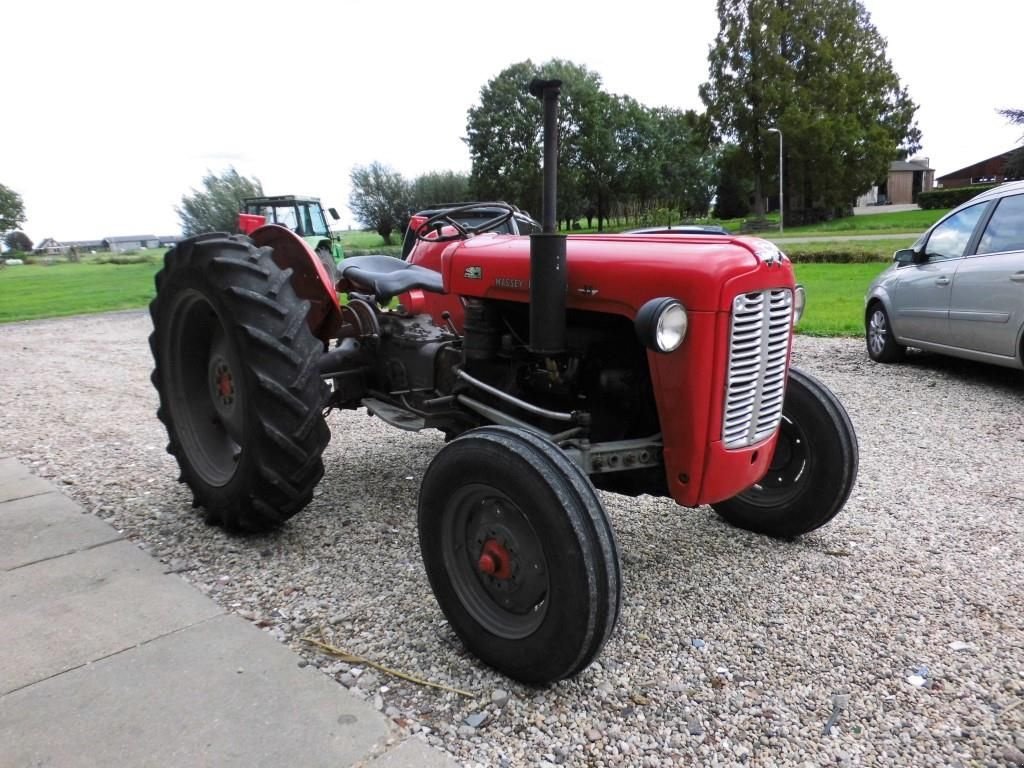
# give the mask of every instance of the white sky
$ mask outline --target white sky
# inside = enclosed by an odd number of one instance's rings
[[[410,177],[429,170],[469,170],[469,156],[463,141],[467,109],[478,101],[479,89],[506,66],[530,57],[536,64],[558,56],[585,65],[602,76],[607,91],[628,94],[648,105],[703,109],[696,90],[707,77],[707,51],[718,29],[714,0],[663,1],[641,0],[607,5],[579,0],[504,3],[341,0],[267,3],[262,0],[163,0],[159,2],[12,0],[4,5],[0,62],[6,93],[0,111],[0,182],[22,194],[27,211],[26,231],[32,239],[98,239],[109,235],[177,233],[181,228],[174,207],[211,170],[219,173],[232,164],[243,174],[260,178],[267,194],[312,194],[346,215],[351,166],[380,160]],[[1020,55],[1012,39],[1024,25],[1024,3],[1019,0],[865,0],[897,72],[918,104],[923,150],[940,175],[1014,147],[1023,132],[995,113],[998,108],[1024,108],[1024,90],[1019,87]]]

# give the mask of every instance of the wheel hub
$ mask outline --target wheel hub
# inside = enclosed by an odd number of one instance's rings
[[[512,577],[512,556],[499,540],[492,538],[484,542],[478,562],[478,567],[481,573],[494,579],[507,580]]]

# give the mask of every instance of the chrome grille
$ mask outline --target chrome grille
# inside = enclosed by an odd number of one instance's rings
[[[723,441],[726,448],[739,448],[751,445],[772,436],[781,419],[787,368],[787,358],[793,311],[792,292],[788,289],[773,289],[767,291],[743,294],[736,297],[733,302],[725,408],[723,418]]]

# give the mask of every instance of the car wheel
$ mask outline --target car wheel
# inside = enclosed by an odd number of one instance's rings
[[[873,361],[881,363],[890,363],[902,360],[905,354],[905,347],[897,343],[893,337],[892,328],[887,313],[880,302],[875,302],[868,310],[866,321],[866,342],[868,355]]]

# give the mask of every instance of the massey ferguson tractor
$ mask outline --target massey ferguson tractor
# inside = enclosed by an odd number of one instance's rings
[[[534,80],[530,91],[544,102],[543,232],[527,236],[507,234],[512,206],[487,204],[498,213],[472,225],[458,208],[413,219],[416,244],[406,260],[380,255],[346,258],[334,279],[313,250],[291,229],[268,223],[245,236],[213,233],[187,239],[167,253],[152,305],[154,373],[169,448],[207,521],[238,531],[271,530],[304,508],[323,474],[329,408],[362,409],[401,430],[439,429],[447,441],[425,470],[418,501],[419,538],[425,569],[439,606],[468,649],[490,666],[522,682],[544,684],[574,675],[594,661],[615,626],[620,607],[621,571],[615,536],[597,490],[668,496],[686,508],[709,504],[733,526],[788,539],[820,527],[839,513],[855,481],[859,456],[853,426],[838,399],[814,377],[789,366],[794,326],[805,304],[790,263],[774,245],[758,239],[712,234],[563,235],[555,233],[558,81]]]

